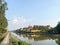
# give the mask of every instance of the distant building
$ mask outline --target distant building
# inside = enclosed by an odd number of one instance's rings
[[[40,32],[42,30],[31,30],[31,32],[35,33],[36,32]]]
[[[23,31],[28,32],[41,32],[41,30],[45,30],[45,31],[49,29],[51,29],[50,25],[45,26],[37,25],[33,25],[35,26],[31,26],[25,27],[24,26]]]
[[[33,27],[34,30],[40,30],[46,28],[44,29],[48,28],[46,29],[51,29],[50,25],[45,26],[35,25]]]
[[[29,28],[30,30],[34,28],[32,26],[28,26],[28,30]]]

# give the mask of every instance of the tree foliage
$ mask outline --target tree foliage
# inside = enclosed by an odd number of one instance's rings
[[[0,33],[3,33],[7,31],[6,29],[8,25],[7,18],[6,20],[5,13],[7,9],[7,2],[6,4],[5,0],[0,0]]]
[[[60,22],[58,22],[57,26],[49,30],[48,33],[55,34],[60,34]]]
[[[7,4],[4,0],[0,0],[0,28],[4,28],[5,29],[8,25],[7,18],[6,20],[5,13],[7,9]]]

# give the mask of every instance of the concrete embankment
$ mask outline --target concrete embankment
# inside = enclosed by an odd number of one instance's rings
[[[4,39],[1,43],[0,45],[9,45],[9,34],[8,32]]]

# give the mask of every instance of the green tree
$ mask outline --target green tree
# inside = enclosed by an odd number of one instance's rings
[[[5,0],[0,0],[0,28],[4,28],[3,29],[7,28],[8,24],[7,20],[5,16],[5,13],[7,9],[7,2],[6,4]]]
[[[60,22],[58,22],[57,26],[55,28],[59,34],[60,32]]]
[[[48,33],[55,34],[60,34],[60,22],[58,22],[57,26],[49,30]]]

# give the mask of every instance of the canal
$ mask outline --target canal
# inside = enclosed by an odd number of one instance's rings
[[[23,34],[18,34],[11,32],[11,34],[15,36],[19,39],[23,41],[27,41],[25,42],[30,43],[33,45],[60,45],[60,35],[46,35],[34,34],[25,34],[27,33]]]

